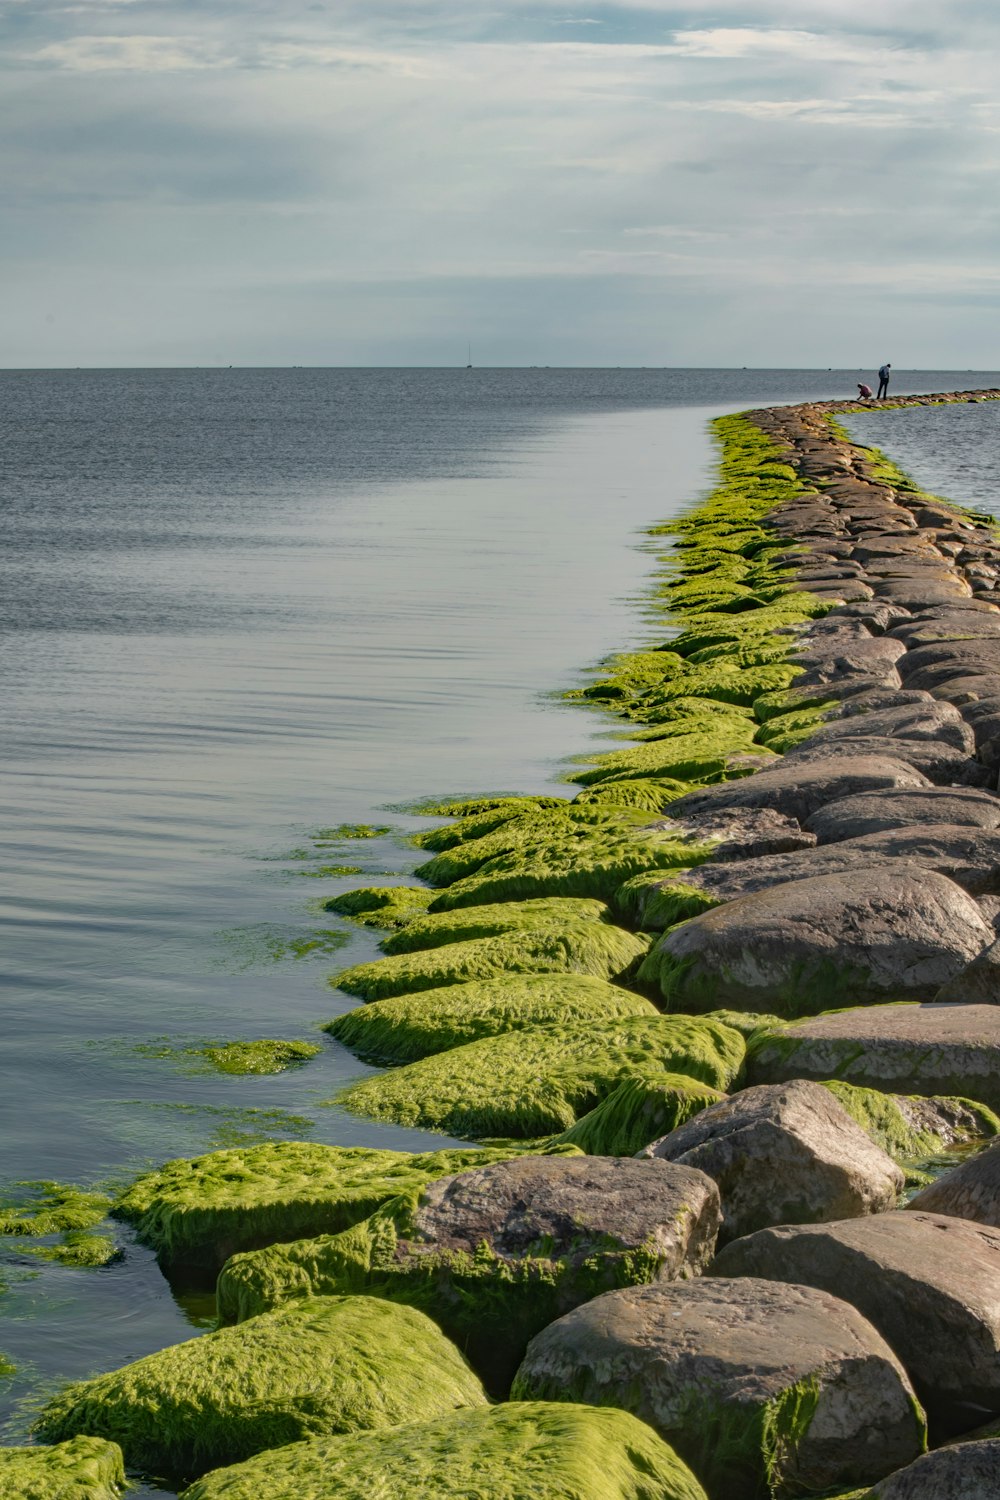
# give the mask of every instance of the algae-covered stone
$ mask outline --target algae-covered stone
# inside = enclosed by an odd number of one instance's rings
[[[651,1141],[658,1139],[711,1105],[721,1102],[726,1096],[717,1090],[679,1074],[651,1072],[625,1079],[594,1109],[554,1140],[559,1143],[575,1145],[591,1156],[633,1156]]]
[[[494,1391],[504,1392],[530,1338],[554,1319],[595,1295],[616,1287],[698,1273],[711,1257],[720,1219],[718,1190],[707,1176],[688,1167],[622,1158],[537,1156],[468,1171],[392,1201],[363,1224],[340,1235],[236,1257],[225,1268],[219,1282],[219,1315],[225,1320],[308,1293],[364,1293],[417,1306],[451,1337]]]
[[[820,1493],[841,1485],[871,1482],[919,1454],[925,1446],[923,1420],[907,1378],[891,1348],[857,1311],[834,1297],[805,1286],[776,1286],[765,1280],[701,1280],[661,1283],[604,1294],[550,1325],[533,1340],[512,1387],[513,1399],[572,1399],[628,1409],[655,1428],[691,1466],[710,1494],[729,1500],[757,1500]]]
[[[958,1097],[925,1097],[884,1093],[876,1089],[864,1088],[836,1080],[825,1080],[823,1086],[833,1093],[841,1105],[872,1140],[897,1161],[908,1161],[942,1152],[956,1145],[1000,1135],[1000,1118],[992,1110],[972,1100]]]
[[[486,905],[449,912],[421,915],[383,940],[380,945],[385,954],[405,953],[514,932],[531,931],[541,928],[574,926],[580,922],[610,922],[612,913],[604,902],[585,898],[542,898],[544,899]]]
[[[219,1151],[194,1158],[179,1158],[140,1178],[116,1200],[113,1214],[134,1224],[140,1238],[153,1247],[162,1265],[201,1279],[214,1277],[230,1254],[277,1242],[349,1228],[399,1193],[421,1187],[434,1178],[517,1154],[515,1148],[459,1148],[423,1153],[332,1146],[285,1141]]]
[[[0,1492],[6,1500],[118,1500],[126,1483],[121,1449],[115,1444],[96,1437],[80,1436],[51,1447],[0,1447]]]
[[[671,1010],[702,1012],[722,1007],[765,1010],[793,1016],[811,1014],[845,1004],[875,1003],[889,999],[931,1000],[941,986],[991,943],[993,934],[971,896],[948,878],[901,859],[890,870],[879,868],[795,880],[719,905],[663,935],[638,971],[641,982],[657,983]]]
[[[643,1149],[642,1155],[696,1167],[716,1180],[722,1197],[724,1239],[729,1240],[772,1224],[826,1221],[884,1211],[894,1207],[904,1184],[903,1174],[888,1155],[870,1139],[826,1088],[803,1079],[783,1084],[752,1087],[708,1108]]]
[[[194,1476],[216,1465],[236,1463],[258,1452],[319,1435],[395,1426],[416,1416],[430,1419],[458,1408],[486,1405],[482,1387],[452,1344],[419,1310],[369,1298],[334,1297],[311,1299],[157,1352],[108,1375],[70,1385],[44,1408],[35,1428],[45,1439],[56,1440],[84,1433],[118,1442],[129,1466],[156,1473]]]
[[[355,1113],[465,1137],[488,1136],[531,1138],[566,1130],[612,1091],[623,1079],[650,1068],[681,1073],[725,1091],[740,1069],[746,1044],[738,1032],[713,1022],[685,1017],[633,1016],[601,1022],[560,1024],[484,1039],[359,1082],[338,1095],[335,1102]]]
[[[279,1073],[292,1066],[298,1065],[319,1054],[322,1049],[317,1044],[299,1040],[287,1041],[272,1039],[262,1039],[250,1042],[235,1042],[202,1049],[201,1053],[219,1072],[238,1075]]]
[[[632,779],[619,779],[613,778],[583,790],[574,801],[580,804],[618,806],[656,813],[663,813],[672,802],[690,791],[690,783],[667,777],[647,777]]]
[[[363,925],[390,929],[402,926],[425,911],[435,892],[427,887],[394,886],[390,887],[363,887],[333,897],[323,903],[323,909],[353,918]]]
[[[707,1500],[706,1494],[682,1461],[648,1426],[624,1412],[575,1404],[508,1403],[483,1411],[464,1411],[431,1423],[408,1423],[389,1432],[316,1440],[264,1454],[237,1467],[207,1475],[186,1492],[184,1500],[334,1500],[516,1500]]]
[[[355,966],[334,977],[330,982],[350,994],[369,1001],[514,973],[583,973],[608,980],[625,976],[637,966],[648,947],[649,940],[608,923],[580,921],[453,943],[416,952],[399,954]]]
[[[326,1030],[365,1061],[387,1065],[403,1064],[484,1038],[556,1023],[567,1024],[605,1021],[630,1015],[657,1015],[650,1001],[589,976],[527,974],[452,986],[387,999],[349,1011],[328,1024]]]
[[[795,1077],[842,1081],[899,1094],[960,1096],[1000,1110],[1000,1005],[949,1005],[929,1003],[888,1005],[846,1009],[759,1032],[748,1041],[747,1074],[750,1083],[776,1082]]]

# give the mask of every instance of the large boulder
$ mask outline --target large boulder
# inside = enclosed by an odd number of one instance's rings
[[[870,1500],[995,1500],[1000,1493],[1000,1439],[964,1442],[923,1455],[912,1464],[883,1480],[871,1492]]]
[[[785,758],[791,767],[803,768],[814,762],[825,763],[828,756],[834,753],[843,758],[857,758],[866,762],[873,758],[890,758],[905,763],[935,784],[985,786],[996,780],[984,765],[964,751],[938,740],[906,739],[871,734],[841,739],[828,743],[811,738],[788,749]]]
[[[870,737],[897,738],[904,740],[930,740],[951,746],[968,755],[975,749],[974,736],[958,711],[949,704],[931,700],[845,715],[819,727],[813,733],[810,743],[831,744],[845,739]]]
[[[293,1244],[232,1259],[219,1279],[219,1311],[224,1320],[307,1293],[353,1292],[420,1306],[464,1350],[493,1390],[504,1391],[531,1336],[553,1319],[601,1292],[634,1283],[695,1275],[712,1257],[721,1216],[716,1183],[698,1170],[665,1162],[603,1157],[536,1157],[462,1173],[395,1200],[363,1224],[339,1236]]]
[[[888,830],[923,826],[927,824],[961,826],[991,831],[1000,827],[1000,797],[990,791],[961,787],[929,787],[921,790],[902,789],[860,794],[844,798],[821,807],[807,819],[805,827],[815,835],[821,845],[850,840]]]
[[[903,1362],[938,1433],[964,1432],[1000,1411],[1000,1230],[956,1218],[903,1210],[830,1224],[770,1227],[724,1247],[710,1269],[710,1276],[763,1278],[820,1288],[852,1304],[881,1332]]]
[[[905,1183],[901,1169],[854,1121],[830,1091],[819,1084],[798,1079],[785,1084],[756,1086],[707,1108],[640,1152],[643,1157],[657,1158],[697,1168],[715,1180],[721,1193],[723,1220],[721,1238],[724,1242],[772,1224],[826,1221],[893,1209]]]
[[[907,1206],[913,1210],[959,1217],[1000,1228],[1000,1145],[994,1145],[962,1162],[917,1193]]]
[[[950,880],[911,861],[898,860],[891,870],[879,867],[791,881],[730,901],[670,930],[654,945],[639,971],[640,981],[657,987],[673,1011],[703,1012],[722,1007],[773,1012],[791,1016],[811,1014],[848,1004],[873,1003],[892,998],[929,999],[993,941],[994,934],[971,897]]]
[[[704,1490],[676,1454],[649,1427],[625,1412],[572,1404],[507,1403],[481,1411],[460,1411],[432,1422],[408,1422],[392,1431],[313,1440],[268,1452],[236,1467],[209,1474],[185,1492],[185,1500],[384,1500],[467,1500],[480,1496],[493,1500],[699,1500],[707,1500]]]
[[[750,1083],[783,1081],[790,1078],[835,1079],[890,1092],[925,1095],[958,1095],[1000,1109],[1000,1005],[893,1004],[869,1008],[856,1008],[772,1028],[751,1038],[745,1069]]]
[[[857,1311],[833,1297],[805,1286],[777,1286],[765,1280],[698,1280],[681,1284],[638,1287],[601,1296],[548,1327],[532,1341],[513,1385],[514,1399],[572,1399],[629,1410],[653,1427],[689,1464],[710,1494],[733,1500],[793,1496],[872,1481],[916,1456],[924,1447],[924,1423],[906,1376],[890,1347]]]
[[[707,1019],[637,1015],[602,1021],[556,1023],[483,1039],[362,1080],[338,1095],[335,1101],[353,1112],[403,1125],[410,1125],[463,1137],[533,1138],[567,1129],[606,1097],[624,1079],[649,1068],[680,1073],[724,1091],[733,1082],[743,1061],[746,1046],[740,1033]]]
[[[0,1493],[8,1500],[119,1500],[125,1486],[125,1476],[121,1449],[115,1444],[96,1437],[79,1436],[51,1447],[33,1446],[0,1448]]]
[[[918,788],[930,785],[928,779],[909,765],[889,757],[866,758],[840,755],[832,751],[820,762],[790,768],[782,761],[772,769],[763,770],[752,776],[699,790],[679,799],[671,805],[671,818],[687,822],[726,810],[742,808],[772,808],[802,822],[820,806],[859,792],[876,792],[892,788]]]
[[[85,1433],[119,1442],[128,1465],[151,1473],[191,1477],[219,1465],[235,1463],[265,1449],[324,1434],[359,1431],[444,1415],[458,1407],[485,1406],[485,1392],[458,1352],[431,1320],[415,1309],[367,1298],[334,1297],[299,1301],[287,1308],[163,1349],[117,1371],[68,1386],[44,1407],[35,1429],[49,1442]]]

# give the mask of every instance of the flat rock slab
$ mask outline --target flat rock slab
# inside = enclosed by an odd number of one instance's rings
[[[867,761],[872,758],[891,759],[905,763],[933,784],[985,786],[996,780],[995,773],[961,750],[939,741],[906,739],[865,735],[828,742],[807,740],[787,752],[784,758],[788,770],[817,762],[824,762],[832,754],[845,758],[856,757]]]
[[[671,819],[664,822],[664,829],[676,829],[681,837],[716,841],[712,856],[713,861],[749,858],[814,847],[817,835],[804,831],[795,819],[771,808],[737,807],[701,815],[696,822],[677,822]],[[998,819],[1000,819],[1000,799],[998,799]]]
[[[805,828],[816,835],[819,843],[824,845],[888,830],[931,824],[943,824],[992,830],[1000,827],[1000,797],[987,791],[973,788],[933,787],[919,790],[900,789],[853,795],[821,807],[806,820]]]
[[[1000,1439],[960,1443],[922,1456],[912,1464],[883,1480],[872,1490],[870,1500],[995,1500],[1000,1494]]]
[[[785,1025],[774,1032],[753,1039],[748,1049],[746,1072],[750,1083],[782,1081],[796,1076],[819,1080],[836,1078],[862,1086],[903,1094],[961,1096],[1000,1108],[1000,1005],[891,1004],[847,1010]]]
[[[714,859],[683,874],[680,879],[722,901],[730,901],[789,881],[869,871],[879,866],[894,868],[900,860],[947,877],[973,896],[1000,891],[1000,832],[928,822],[921,826],[884,830],[816,848],[716,864]]]
[[[697,1280],[692,1282],[634,1288],[601,1296],[548,1327],[532,1341],[514,1384],[514,1399],[560,1399],[569,1393],[598,1407],[622,1407],[648,1423],[685,1459],[710,1493],[731,1500],[752,1500],[764,1493],[782,1497],[871,1482],[916,1456],[923,1446],[923,1426],[906,1376],[889,1346],[855,1309],[808,1286],[778,1286],[769,1280]],[[810,1403],[795,1398],[806,1384],[812,1391]]]
[[[820,1288],[852,1304],[880,1331],[904,1364],[931,1419],[940,1433],[957,1433],[978,1425],[1000,1410],[1000,1230],[956,1218],[905,1210],[823,1225],[785,1226],[765,1229],[725,1247],[709,1269],[709,1276],[765,1278]]]
[[[783,1084],[752,1087],[707,1108],[640,1152],[640,1156],[657,1158],[699,1169],[715,1180],[722,1196],[722,1240],[729,1240],[773,1224],[827,1221],[893,1209],[905,1183],[902,1171],[852,1119],[830,1091],[818,1083],[796,1080]]]
[[[969,1158],[919,1192],[906,1207],[910,1209],[966,1219],[1000,1228],[1000,1145],[994,1145]]]
[[[823,805],[862,792],[877,792],[893,788],[910,789],[927,787],[931,784],[928,779],[905,762],[886,756],[864,758],[828,753],[825,758],[807,765],[787,766],[784,757],[780,764],[743,779],[706,788],[683,797],[671,804],[671,817],[685,821],[742,808],[772,808],[801,822]]]
[[[723,1007],[798,1016],[846,1005],[875,1004],[888,998],[929,1000],[994,940],[994,933],[971,897],[955,883],[910,861],[898,860],[889,874],[884,866],[787,882],[716,907],[670,930],[656,943],[639,971],[640,981],[657,984],[671,1010],[705,1012]]]

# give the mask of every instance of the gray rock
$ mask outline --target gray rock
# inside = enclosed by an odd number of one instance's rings
[[[920,826],[884,830],[827,845],[743,860],[728,860],[722,867],[711,861],[681,874],[682,881],[726,902],[793,880],[871,870],[881,866],[894,867],[900,859],[950,878],[973,896],[1000,891],[1000,832],[973,827],[926,823]]]
[[[797,1079],[786,1084],[755,1086],[706,1109],[639,1153],[641,1157],[653,1157],[697,1168],[715,1180],[721,1193],[723,1220],[719,1243],[773,1224],[829,1221],[863,1214],[882,1212],[894,1207],[905,1182],[899,1167],[860,1128],[828,1089],[817,1083]]]
[[[974,640],[950,641],[926,645],[907,652],[899,661],[898,669],[907,686],[931,691],[954,679],[971,675],[997,675],[1000,671],[1000,639],[975,639]]]
[[[991,912],[984,909],[981,903],[985,898],[980,898],[980,911],[983,916],[994,928],[994,941],[956,975],[942,986],[934,997],[936,1001],[944,1003],[993,1005],[1000,1003],[1000,940],[996,940],[997,911]]]
[[[814,847],[816,836],[803,830],[796,820],[771,808],[734,808],[700,816],[696,823],[666,819],[661,826],[665,829],[676,830],[682,837],[718,840],[712,855],[713,862],[788,852]]]
[[[907,619],[909,615],[903,607],[875,600],[871,602],[851,603],[834,612],[839,617],[853,617],[864,621],[873,634],[885,634],[895,624]]]
[[[966,1219],[1000,1228],[1000,1142],[968,1158],[919,1192],[906,1206],[910,1209]]]
[[[862,1007],[784,1025],[774,1033],[753,1038],[749,1044],[745,1072],[750,1083],[783,1081],[797,1076],[819,1080],[835,1078],[892,1093],[962,1096],[1000,1110],[1000,1006],[929,1003]]]
[[[902,789],[854,795],[822,806],[805,821],[805,828],[816,834],[820,845],[855,839],[886,830],[944,824],[990,830],[1000,827],[1000,797],[987,791],[969,788],[931,787],[917,790]]]
[[[628,1410],[654,1428],[685,1459],[710,1494],[730,1500],[756,1500],[762,1493],[785,1498],[853,1484],[868,1484],[917,1455],[923,1447],[922,1420],[906,1376],[892,1350],[863,1317],[838,1299],[806,1286],[777,1286],[772,1280],[696,1280],[682,1284],[639,1287],[602,1295],[550,1326],[532,1340],[512,1388],[515,1400],[570,1400]],[[814,1400],[801,1404],[794,1391],[812,1390]]]
[[[916,575],[909,577],[896,577],[879,580],[874,591],[876,598],[893,603],[901,604],[913,612],[940,605],[950,605],[963,598],[971,595],[970,587],[956,576],[952,578],[925,578]]]
[[[794,653],[792,659],[806,669],[807,677],[813,680],[831,680],[851,672],[869,674],[881,678],[896,671],[897,661],[906,653],[904,643],[885,637],[866,635],[860,638],[846,637],[841,641],[834,638],[818,640],[814,646],[802,648]]]
[[[854,694],[841,702],[839,708],[831,711],[830,718],[835,719],[868,714],[876,710],[921,704],[932,704],[936,702],[929,693],[904,689],[878,688]]]
[[[984,671],[960,677],[949,677],[941,684],[929,689],[931,695],[940,701],[948,701],[960,709],[965,709],[968,705],[1000,696],[1000,676]]]
[[[774,766],[747,778],[706,788],[680,798],[671,804],[671,817],[684,821],[694,820],[726,810],[746,808],[772,808],[800,822],[826,803],[862,792],[874,792],[896,788],[918,788],[930,786],[928,779],[907,764],[891,757],[864,758],[830,753],[824,759],[806,766],[788,767],[785,756]]]
[[[871,1492],[869,1500],[996,1500],[1000,1493],[1000,1439],[964,1442],[923,1455],[912,1464],[881,1481]]]
[[[783,759],[790,766],[820,761],[833,754],[842,757],[892,759],[905,762],[935,784],[984,786],[995,780],[988,769],[977,760],[953,747],[938,741],[869,736],[826,741],[809,739],[787,751]]]
[[[919,647],[957,639],[994,638],[1000,637],[1000,613],[972,614],[967,612],[942,610],[935,612],[932,616],[898,622],[887,632],[892,638],[900,640],[911,650]]]
[[[872,709],[867,712],[855,702],[850,712],[818,728],[810,738],[809,744],[828,743],[848,738],[876,737],[908,740],[929,740],[950,746],[970,756],[975,748],[975,740],[970,727],[951,704],[930,699],[926,701]]]
[[[726,1008],[792,1015],[812,1014],[846,1004],[874,1004],[889,998],[929,999],[993,940],[993,932],[970,897],[952,881],[901,859],[888,873],[884,867],[790,881],[710,910],[666,932],[650,951],[639,970],[640,982],[657,984],[670,1009],[697,1012]]]
[[[1000,1230],[956,1218],[904,1210],[822,1225],[785,1226],[765,1229],[725,1247],[709,1269],[708,1276],[765,1278],[820,1288],[852,1304],[875,1326],[901,1359],[939,1435],[966,1431],[1000,1410]]]

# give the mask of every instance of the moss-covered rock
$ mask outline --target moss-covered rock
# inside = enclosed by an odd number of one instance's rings
[[[753,746],[756,727],[752,720],[740,718],[722,722],[711,730],[707,729],[646,741],[631,748],[602,755],[597,764],[573,773],[569,779],[584,786],[605,781],[610,777],[667,777],[688,781],[717,777],[725,772],[728,756],[748,751]]]
[[[617,894],[616,900],[623,915],[649,932],[662,932],[680,922],[714,908],[721,903],[708,892],[692,884],[684,878],[688,871],[684,871],[676,878],[671,878],[662,871],[646,871],[624,883]]]
[[[322,1049],[320,1045],[300,1040],[288,1041],[269,1039],[247,1042],[235,1042],[201,1049],[201,1053],[218,1072],[238,1075],[279,1073],[292,1066],[298,1065],[317,1055]]]
[[[187,1491],[184,1500],[336,1500],[524,1500],[706,1500],[705,1493],[687,1468],[651,1429],[627,1413],[593,1407],[530,1402],[505,1404],[485,1411],[464,1411],[431,1423],[409,1423],[390,1432],[317,1440],[262,1455],[240,1466],[210,1474]]]
[[[46,1180],[29,1180],[16,1183],[15,1189],[0,1205],[0,1234],[39,1237],[65,1232],[89,1229],[106,1217],[112,1204],[108,1195],[75,1185]]]
[[[388,929],[400,927],[425,911],[435,892],[427,887],[395,886],[391,887],[364,887],[340,894],[322,903],[323,909],[353,918],[362,925]]]
[[[340,1234],[232,1258],[219,1280],[219,1316],[228,1322],[308,1294],[357,1293],[420,1307],[459,1346],[493,1393],[504,1394],[531,1337],[565,1312],[612,1288],[698,1274],[711,1258],[721,1217],[718,1188],[705,1174],[677,1164],[619,1158],[534,1156],[464,1172],[392,1201],[362,1224]]]
[[[172,1160],[156,1171],[139,1177],[114,1203],[114,1215],[135,1225],[139,1238],[153,1247],[163,1266],[197,1280],[214,1279],[227,1257],[239,1251],[313,1235],[340,1231],[362,1220],[399,1193],[418,1188],[440,1176],[519,1154],[518,1148],[460,1148],[422,1153],[331,1146],[284,1141]]]
[[[564,1130],[593,1108],[625,1078],[650,1069],[678,1072],[725,1091],[739,1072],[744,1052],[744,1040],[735,1030],[689,1017],[634,1016],[597,1023],[548,1026],[485,1039],[357,1083],[338,1095],[335,1102],[355,1113],[466,1137],[489,1136],[532,1138]]]
[[[605,903],[587,898],[542,898],[544,899],[486,905],[461,910],[423,915],[392,934],[380,943],[383,952],[389,955],[401,954],[510,933],[576,925],[581,922],[612,922],[612,914]]]
[[[1000,1117],[985,1105],[957,1097],[925,1097],[893,1095],[835,1080],[824,1080],[824,1086],[832,1092],[846,1111],[881,1148],[899,1162],[919,1160],[959,1144],[1000,1135]]]
[[[0,1448],[0,1492],[6,1500],[119,1500],[126,1482],[121,1451],[116,1444],[91,1436],[80,1436],[51,1447],[32,1446]]]
[[[665,812],[671,803],[692,790],[692,783],[664,777],[658,778],[647,778],[625,779],[613,778],[584,789],[574,800],[577,804],[628,808],[658,814]]]
[[[302,1300],[291,1306],[160,1351],[112,1373],[69,1386],[44,1408],[35,1428],[44,1438],[54,1441],[84,1433],[118,1442],[129,1466],[155,1473],[194,1476],[218,1465],[236,1463],[258,1452],[320,1435],[393,1427],[406,1420],[431,1419],[458,1408],[486,1405],[481,1385],[453,1346],[420,1311],[371,1298],[332,1297]]]
[[[607,980],[626,977],[637,967],[649,948],[649,939],[606,922],[577,921],[520,930],[395,955],[352,967],[331,978],[331,983],[345,992],[372,1001],[511,974],[585,974]]]
[[[681,1074],[650,1072],[623,1081],[594,1109],[554,1140],[561,1144],[574,1144],[589,1155],[616,1156],[633,1156],[645,1146],[671,1131],[708,1107],[725,1099],[726,1094]]]
[[[552,1024],[582,1024],[589,1021],[601,1022],[630,1015],[656,1016],[652,1003],[630,992],[585,975],[526,974],[451,986],[383,1000],[352,1010],[329,1023],[324,1029],[366,1062],[392,1066],[407,1063],[485,1038]]]

